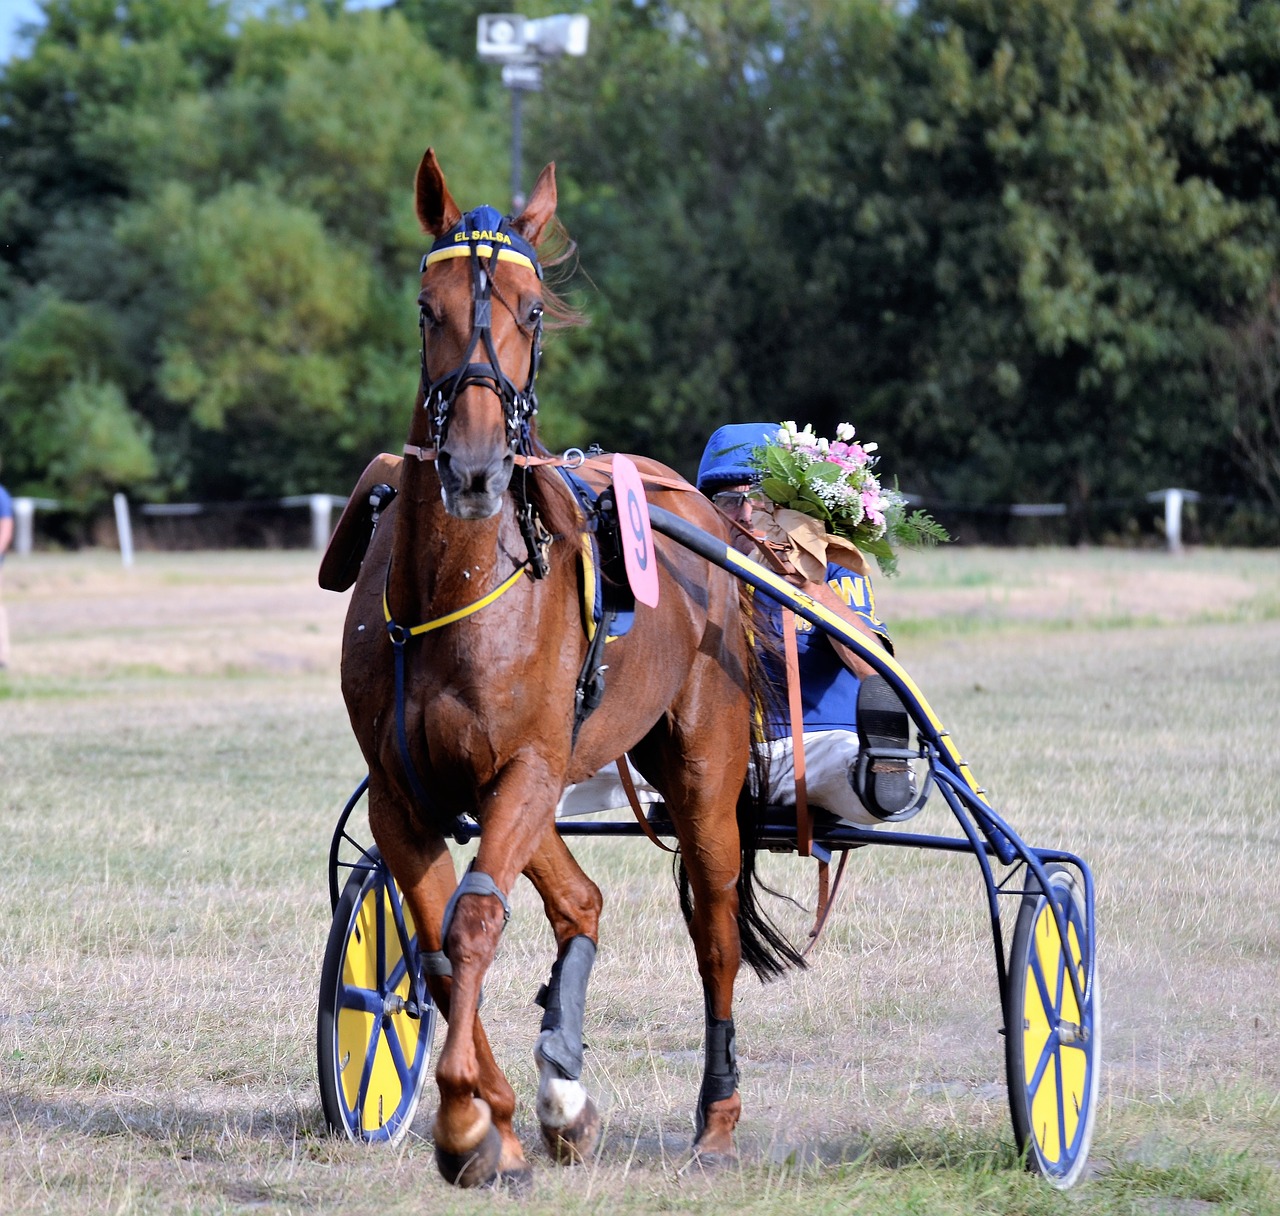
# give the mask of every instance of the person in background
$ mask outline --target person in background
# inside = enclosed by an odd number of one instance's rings
[[[905,762],[875,761],[867,778],[867,806],[854,791],[853,769],[861,744],[905,749],[909,740],[909,716],[885,680],[818,629],[797,618],[797,645],[802,704],[806,786],[810,804],[864,827],[897,818],[912,807],[916,793],[915,777]],[[696,485],[727,516],[742,528],[738,547],[747,554],[756,546],[750,535],[759,474],[750,462],[751,449],[768,441],[778,430],[777,424],[751,423],[720,427],[709,439],[700,462]],[[828,562],[825,589],[811,585],[806,590],[848,619],[853,612],[862,630],[889,648],[885,626],[876,616],[873,589],[866,575]],[[770,753],[770,803],[792,807],[796,802],[791,722],[784,706],[767,714],[763,730]],[[565,791],[556,813],[558,817],[624,808],[629,804],[614,764]],[[782,665],[781,608],[767,597],[760,597],[764,629],[774,636],[760,648],[763,661],[775,684],[786,694]],[[642,805],[661,800],[658,792],[636,775],[636,790]]]
[[[7,614],[3,604],[3,569],[4,557],[11,544],[14,531],[14,512],[12,499],[5,487],[0,484],[0,670],[8,667],[10,656]]]

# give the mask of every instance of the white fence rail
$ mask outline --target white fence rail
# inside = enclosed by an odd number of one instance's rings
[[[344,507],[348,498],[323,492],[288,496],[273,500],[264,500],[256,505],[287,508],[308,507],[311,518],[311,547],[318,552],[325,548],[332,530],[334,509]],[[1184,504],[1200,502],[1201,496],[1196,491],[1171,487],[1148,493],[1146,501],[1155,505],[1163,504],[1163,522],[1166,550],[1176,554],[1182,550],[1182,519]],[[37,510],[56,511],[63,505],[56,500],[28,497],[14,497],[15,527],[14,554],[23,557],[32,551],[35,514]],[[181,517],[198,516],[233,504],[194,503],[142,504],[137,509],[144,517]],[[1028,504],[1008,504],[979,509],[993,513],[1004,512],[1014,518],[1061,517],[1068,513],[1066,503],[1032,503]],[[124,564],[129,567],[133,561],[133,542],[130,506],[124,494],[116,494],[113,500],[119,543]],[[930,504],[918,496],[906,495],[908,502]],[[952,509],[965,510],[963,504],[944,504]],[[255,504],[234,504],[247,509]]]

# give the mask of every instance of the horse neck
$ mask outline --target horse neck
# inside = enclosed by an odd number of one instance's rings
[[[434,463],[407,460],[403,469],[392,548],[391,570],[388,580],[390,606],[394,616],[404,624],[413,624],[466,605],[486,594],[523,560],[522,544],[518,549],[519,533],[509,496],[498,515],[487,521],[456,520],[445,511]]]

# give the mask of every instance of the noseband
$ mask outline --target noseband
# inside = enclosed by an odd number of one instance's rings
[[[494,393],[502,403],[509,448],[528,455],[531,449],[530,424],[538,409],[535,385],[541,354],[542,316],[534,322],[528,375],[524,388],[519,390],[500,366],[492,336],[492,303],[493,275],[500,260],[530,267],[541,281],[543,273],[534,250],[493,207],[483,206],[467,213],[451,230],[439,238],[422,260],[420,272],[436,262],[466,256],[470,267],[473,310],[471,336],[460,364],[436,379],[429,379],[426,350],[427,309],[420,305],[421,379],[424,406],[430,413],[437,448],[444,446],[452,409],[459,395],[468,387],[481,387]],[[488,362],[472,362],[478,348],[482,348]]]

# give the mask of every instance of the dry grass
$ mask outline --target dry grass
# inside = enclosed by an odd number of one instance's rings
[[[531,890],[520,887],[484,1013],[522,1102],[523,1136],[540,1168],[527,1211],[1256,1212],[1280,1211],[1280,998],[1277,994],[1280,836],[1280,574],[1273,554],[1132,555],[959,550],[915,559],[881,593],[881,610],[906,640],[899,651],[1009,819],[1035,844],[1064,844],[1090,859],[1098,881],[1107,1053],[1091,1181],[1064,1198],[1013,1169],[994,966],[976,867],[968,859],[865,850],[811,971],[766,988],[744,978],[737,1010],[745,1108],[742,1168],[710,1181],[679,1175],[700,1066],[701,1001],[664,856],[641,841],[583,844],[578,851],[607,894],[602,946],[588,1010],[588,1080],[608,1116],[604,1154],[591,1168],[562,1174],[544,1162],[532,1123],[534,991],[548,969],[550,937]],[[435,1176],[429,1143],[416,1136],[397,1154],[336,1142],[323,1134],[313,1070],[315,998],[328,915],[323,863],[333,818],[362,771],[336,685],[341,598],[317,591],[309,554],[146,556],[126,575],[109,555],[33,558],[5,570],[16,666],[0,684],[0,819],[6,846],[0,922],[0,1210],[29,1212],[468,1211],[491,1208],[494,1197],[451,1193]],[[796,858],[769,858],[768,877],[808,902],[812,875]],[[799,934],[806,920],[783,905],[778,914]],[[428,1094],[415,1130],[426,1136],[432,1104]],[[915,824],[945,828],[932,807]],[[960,600],[982,594],[968,619]]]

